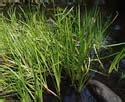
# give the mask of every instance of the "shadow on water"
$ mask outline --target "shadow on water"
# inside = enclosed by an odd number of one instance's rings
[[[72,95],[68,96],[64,96],[64,101],[62,102],[98,102],[96,100],[91,94],[87,88],[86,88],[78,95],[74,94],[76,93],[72,93]]]
[[[75,94],[77,93],[73,92],[69,95],[64,95],[62,100],[61,101],[57,99],[57,98],[50,95],[44,96],[44,102],[99,102],[97,101],[96,100],[91,94],[87,88],[86,88],[79,94]]]

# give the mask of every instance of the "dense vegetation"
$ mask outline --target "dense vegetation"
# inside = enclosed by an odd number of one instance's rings
[[[101,60],[102,59],[99,54],[99,49],[103,48],[106,49],[113,46],[120,45],[120,44],[107,45],[105,42],[108,35],[108,33],[106,32],[112,21],[104,20],[100,11],[96,7],[94,10],[90,10],[84,9],[84,16],[80,11],[80,6],[78,6],[77,9],[73,8],[68,9],[68,8],[63,9],[59,8],[54,9],[54,13],[52,17],[48,19],[49,18],[45,16],[44,11],[42,12],[38,9],[35,13],[31,12],[27,13],[21,8],[22,14],[16,12],[16,9],[10,10],[7,17],[1,14],[0,21],[0,65],[0,87],[1,95],[5,95],[9,93],[18,93],[19,99],[23,102],[43,102],[43,97],[44,92],[48,92],[52,94],[57,97],[61,97],[60,90],[60,85],[64,76],[62,75],[62,71],[65,72],[65,76],[69,77],[72,85],[78,93],[82,91],[84,87],[85,88],[88,81],[91,77],[91,73],[94,72],[103,73],[105,69]],[[118,63],[123,56],[124,58],[124,49],[122,52],[118,53],[114,59],[107,73],[111,73],[115,69],[117,69]],[[50,90],[48,86],[49,82],[47,81],[49,76],[53,81],[54,87],[56,91]],[[98,68],[101,70],[93,69],[93,64],[94,62],[98,63]]]

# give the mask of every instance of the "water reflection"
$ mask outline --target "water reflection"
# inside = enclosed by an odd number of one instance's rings
[[[64,96],[64,102],[97,102],[95,99],[88,90],[86,87],[81,93],[79,96],[74,93],[72,93],[72,94],[68,96]]]

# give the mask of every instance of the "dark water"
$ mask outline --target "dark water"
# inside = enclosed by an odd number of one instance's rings
[[[76,92],[72,92],[72,93],[68,95],[64,95],[62,99],[60,100],[53,96],[49,95],[44,96],[44,102],[98,102],[96,100],[91,94],[87,88],[86,88],[79,94],[74,93]],[[68,91],[68,90],[67,89],[67,91]]]
[[[64,102],[98,102],[96,100],[91,94],[86,87],[80,94],[78,97],[76,94],[73,94],[69,96],[64,96]]]

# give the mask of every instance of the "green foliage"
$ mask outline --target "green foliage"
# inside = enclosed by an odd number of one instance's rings
[[[57,28],[55,32],[57,38],[55,39],[59,39],[63,46],[65,47],[64,60],[63,65],[64,63],[64,68],[65,72],[69,75],[72,81],[72,84],[75,86],[76,90],[81,91],[89,77],[88,76],[89,71],[90,73],[91,65],[91,59],[89,55],[91,49],[95,49],[95,50],[100,48],[104,45],[105,29],[107,26],[107,22],[103,22],[102,19],[102,17],[98,9],[94,9],[93,11],[86,11],[85,15],[81,18],[80,8],[77,9],[76,12],[72,11],[73,8],[71,8],[68,12],[66,9],[63,11],[59,9],[58,12],[58,14],[56,14],[55,22],[57,26]]]
[[[75,87],[76,91],[80,92],[84,88],[86,83],[90,77],[89,75],[91,72],[92,68],[91,64],[94,60],[90,57],[90,53],[93,48],[96,55],[97,60],[101,65],[101,62],[98,53],[98,49],[105,46],[105,39],[107,27],[108,27],[110,23],[104,22],[100,12],[97,8],[91,11],[85,10],[84,16],[81,16],[80,7],[76,9],[72,8],[68,10],[67,8],[63,9],[58,8],[58,9],[54,11],[53,19],[48,20],[45,16],[45,14],[41,15],[39,11],[35,13],[26,13],[22,10],[24,17],[17,17],[16,9],[9,14],[9,19],[4,16],[0,17],[0,40],[1,38],[0,47],[1,45],[0,51],[0,55],[2,60],[2,64],[0,66],[0,84],[6,94],[8,90],[12,92],[17,92],[21,98],[22,102],[42,102],[43,100],[42,96],[44,91],[47,91],[58,97],[60,94],[61,72],[64,71],[66,75],[70,77],[73,86]],[[53,80],[55,86],[56,92],[54,92],[48,88],[47,80],[48,76],[51,76]]]
[[[111,64],[109,69],[109,73],[111,73],[113,70],[117,71],[119,67],[119,63],[121,59],[125,57],[125,49],[121,49],[123,50],[121,51],[116,55]]]

